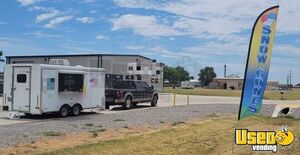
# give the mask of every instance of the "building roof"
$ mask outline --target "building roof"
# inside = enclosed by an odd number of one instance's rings
[[[232,74],[230,75],[229,75],[225,77],[217,77],[214,79],[219,80],[242,80],[244,79],[239,77],[239,76]]]
[[[233,74],[226,76],[226,78],[240,78],[240,77],[234,74]]]
[[[22,56],[24,55],[20,56],[6,56],[6,58],[25,58],[40,57],[75,57],[90,56],[133,56],[143,58],[149,60],[156,61],[155,59],[151,59],[140,55],[128,54],[77,54],[73,55],[69,54],[71,55],[28,55]]]

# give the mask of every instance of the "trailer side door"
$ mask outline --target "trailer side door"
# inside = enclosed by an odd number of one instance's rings
[[[13,85],[12,89],[13,93],[13,99],[12,110],[15,111],[26,112],[30,112],[30,103],[31,83],[31,67],[29,66],[14,66],[13,69]]]

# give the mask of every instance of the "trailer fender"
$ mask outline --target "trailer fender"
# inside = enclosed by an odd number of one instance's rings
[[[81,104],[80,103],[76,103],[71,107],[78,106],[76,105],[80,106],[80,110],[83,110],[83,108]]]

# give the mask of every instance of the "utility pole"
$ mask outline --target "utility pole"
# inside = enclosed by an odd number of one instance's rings
[[[227,65],[225,63],[224,68],[224,77],[226,77],[227,71]]]
[[[292,71],[289,71],[289,77],[290,79],[289,80],[291,86],[292,84]]]

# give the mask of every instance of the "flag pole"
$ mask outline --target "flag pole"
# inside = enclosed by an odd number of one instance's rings
[[[240,125],[240,121],[242,117],[241,118],[242,110],[242,106],[244,97],[245,93],[244,95],[245,90],[248,70],[250,56],[253,38],[254,38],[255,29],[257,25],[257,24],[261,18],[266,12],[275,8],[277,8],[280,6],[276,5],[278,6],[274,6],[270,8],[269,8],[261,13],[256,20],[253,26],[249,45],[248,50],[248,52],[246,64],[244,75],[242,91],[241,97],[239,110],[237,123],[236,125],[236,129],[238,129]],[[234,139],[232,149],[232,153],[234,153],[235,144],[235,140],[236,136],[234,132]]]

